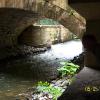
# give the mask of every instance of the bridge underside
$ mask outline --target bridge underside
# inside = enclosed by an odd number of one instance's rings
[[[57,21],[62,25],[67,28],[72,32],[78,36],[79,37],[83,36],[82,35],[85,31],[85,26],[86,24],[85,19],[75,12],[72,12],[72,10],[69,6],[68,10],[65,10],[55,5],[50,4],[48,3],[44,4],[40,3],[42,4],[39,3],[38,8],[34,10],[35,9],[31,10],[27,10],[21,9],[15,7],[9,8],[10,7],[6,8],[7,7],[0,8],[0,38],[2,38],[0,44],[1,48],[3,46],[7,46],[16,45],[17,43],[17,38],[21,33],[26,28],[35,23],[39,20],[46,18],[52,19]],[[5,39],[6,37],[6,41]]]

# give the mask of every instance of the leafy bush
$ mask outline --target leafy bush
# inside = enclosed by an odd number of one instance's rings
[[[51,83],[45,82],[40,81],[39,83],[38,81],[38,85],[37,88],[38,92],[46,92],[52,95],[53,96],[53,100],[57,100],[57,99],[62,93],[62,89],[59,87],[55,87],[50,84]]]
[[[60,63],[62,66],[56,70],[60,71],[59,72],[59,73],[61,76],[62,77],[66,75],[74,75],[76,72],[78,68],[79,70],[79,66],[74,64],[70,62],[62,62]]]

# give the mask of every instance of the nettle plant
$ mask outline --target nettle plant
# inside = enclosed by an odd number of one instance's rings
[[[67,62],[69,61],[65,62],[60,62],[60,63],[62,66],[61,67],[57,69],[61,77],[68,76],[66,75],[71,75],[71,76],[75,75],[77,71],[79,68],[79,66],[71,62]]]

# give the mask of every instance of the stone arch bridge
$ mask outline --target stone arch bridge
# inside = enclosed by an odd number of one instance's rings
[[[66,6],[67,5],[66,9],[62,7],[56,5],[56,1],[54,5],[52,1],[50,2],[42,0],[1,0],[0,3],[0,47],[12,46],[16,45],[18,40],[17,39],[18,37],[23,31],[24,30],[31,25],[32,25],[38,21],[39,20],[46,18],[52,19],[57,21],[65,27],[69,29],[70,31],[74,33],[78,36],[81,37],[82,35],[85,31],[85,27],[86,23],[85,19],[70,7],[69,7],[66,2]]]

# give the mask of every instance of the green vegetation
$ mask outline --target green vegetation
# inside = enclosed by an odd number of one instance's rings
[[[63,77],[67,75],[72,75],[73,76],[76,72],[78,68],[79,70],[79,66],[74,64],[71,62],[62,62],[59,64],[63,65],[61,67],[56,70],[58,70],[61,77]]]
[[[37,86],[36,90],[37,88],[37,92],[41,93],[45,93],[53,95],[52,96],[53,100],[57,100],[58,97],[61,96],[61,95],[63,91],[64,90],[62,86],[57,86],[56,84],[56,86],[50,83],[46,82],[45,82],[39,81],[41,82],[38,82]],[[76,74],[77,69],[79,69],[79,66],[74,64],[71,62],[62,62],[59,64],[63,65],[61,67],[57,69],[60,74],[61,78],[66,77],[64,76],[70,75],[71,77],[75,74]],[[69,85],[75,80],[74,76],[73,78],[68,78],[67,80],[69,84]]]
[[[62,93],[62,89],[59,87],[55,87],[50,84],[51,83],[45,82],[40,81],[39,83],[38,81],[38,84],[37,88],[38,92],[45,92],[51,94],[53,96],[53,100],[57,100],[57,99]]]

